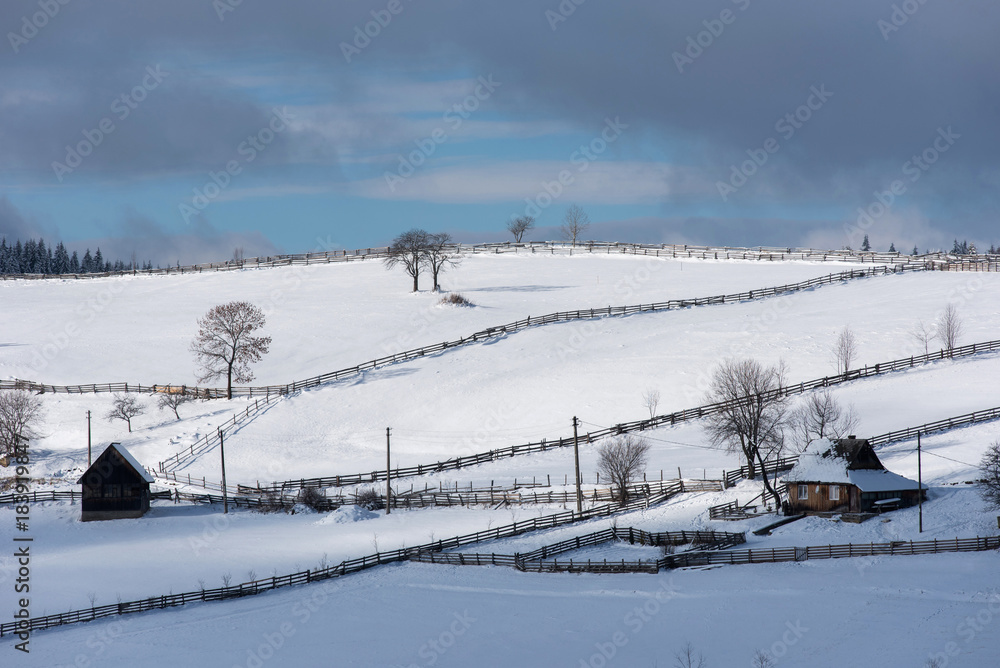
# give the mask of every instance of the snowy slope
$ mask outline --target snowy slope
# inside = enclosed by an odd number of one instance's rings
[[[619,630],[627,640],[606,665],[672,665],[673,653],[688,639],[715,665],[748,665],[753,648],[784,650],[779,665],[840,665],[844,659],[865,665],[913,666],[955,641],[963,665],[988,666],[999,645],[996,634],[976,633],[968,641],[957,625],[986,608],[998,589],[995,552],[725,568],[648,576],[531,576],[500,568],[456,568],[413,564],[381,568],[326,585],[38,633],[28,665],[67,665],[80,654],[95,665],[124,665],[138,649],[149,665],[171,665],[195,657],[203,665],[326,665],[605,665],[595,654]],[[998,338],[1000,275],[930,273],[862,280],[762,301],[540,327],[383,369],[284,398],[226,440],[230,483],[359,472],[384,467],[384,427],[393,428],[394,464],[406,466],[569,433],[571,416],[578,415],[586,429],[644,417],[643,389],[661,390],[660,413],[700,405],[711,369],[722,357],[751,354],[767,362],[785,359],[792,382],[831,374],[830,345],[847,322],[860,340],[860,364],[918,353],[908,333],[919,318],[928,323],[951,300],[966,322],[962,343]],[[573,257],[477,256],[445,279],[479,305],[471,309],[439,307],[435,294],[408,294],[405,277],[375,264],[316,266],[303,275],[284,269],[198,276],[0,284],[5,320],[0,348],[0,375],[63,383],[103,381],[192,382],[194,366],[187,348],[198,316],[221,300],[246,299],[268,306],[272,352],[258,368],[258,383],[285,382],[532,315],[564,309],[708,295],[782,284],[841,270],[835,264],[674,261],[613,256]],[[144,519],[80,524],[78,504],[44,503],[31,509],[36,541],[34,615],[87,607],[91,591],[101,603],[221,584],[305,568],[486,528],[561,510],[563,506],[430,509],[373,516],[350,508],[331,514],[261,515],[240,510],[223,519],[216,508],[158,502]],[[925,437],[923,471],[931,490],[920,535],[914,508],[859,525],[810,518],[749,541],[749,548],[996,534],[995,516],[968,484],[985,446],[1000,437],[1000,421]],[[65,486],[86,465],[86,410],[92,410],[95,447],[118,439],[147,467],[182,449],[247,406],[246,400],[186,404],[180,421],[153,408],[136,420],[133,433],[102,420],[110,395],[44,395],[44,434],[32,445],[34,474]],[[839,401],[855,404],[862,436],[1000,405],[1000,355],[988,354],[845,384],[832,390]],[[649,476],[715,477],[740,465],[737,457],[710,447],[699,423],[645,432],[653,444]],[[760,486],[747,481],[725,492],[687,494],[617,522],[654,531],[702,528],[749,531],[768,522],[764,518],[734,523],[709,521],[707,506],[756,496]],[[572,450],[564,449],[403,481],[398,486],[497,484],[550,475],[558,483],[572,471]],[[606,526],[605,520],[481,546],[484,551],[524,550]],[[889,470],[916,478],[915,442],[887,445],[878,452]],[[31,364],[67,330],[52,326],[52,312],[71,314],[80,330],[44,365]],[[629,613],[672,581],[677,589],[635,633]],[[477,620],[443,653],[428,649],[466,609]],[[182,473],[219,480],[216,450],[184,466]],[[257,650],[287,622],[292,630],[270,659]],[[580,456],[587,481],[593,482],[596,444],[585,444]],[[14,510],[0,506],[0,539],[12,533]],[[783,649],[786,622],[811,629]],[[0,556],[0,587],[10,587],[13,559]],[[328,596],[303,620],[304,599]],[[112,296],[91,318],[90,310],[103,293]]]

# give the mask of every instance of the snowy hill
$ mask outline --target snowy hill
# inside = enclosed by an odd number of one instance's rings
[[[672,665],[674,651],[689,640],[715,665],[748,665],[754,648],[769,649],[781,665],[834,665],[831,659],[911,667],[956,641],[963,665],[985,665],[1000,646],[996,634],[976,633],[967,641],[956,625],[988,606],[999,587],[995,552],[730,567],[649,575],[529,575],[503,569],[406,564],[383,567],[341,580],[230,602],[135,615],[36,634],[29,665],[70,664],[78,647],[92,660],[121,666],[138,647],[155,646],[158,666],[180,661],[170,638],[182,632],[208,664],[250,665],[274,632],[282,638],[273,665],[327,665],[332,651],[339,665]],[[917,321],[932,322],[948,302],[956,305],[965,325],[961,344],[1000,338],[1000,274],[922,272],[851,281],[770,299],[541,326],[372,371],[284,397],[226,438],[228,481],[249,483],[375,470],[385,465],[384,428],[393,429],[393,465],[409,466],[570,433],[574,414],[589,428],[649,417],[641,395],[649,387],[661,391],[658,414],[701,405],[713,365],[732,355],[786,362],[793,383],[834,373],[831,349],[838,330],[849,324],[859,340],[859,365],[920,354],[910,333]],[[837,263],[677,260],[619,256],[496,256],[471,256],[443,282],[472,301],[473,309],[439,305],[440,295],[408,292],[407,278],[374,262],[197,275],[0,283],[5,319],[0,336],[0,379],[23,378],[51,384],[99,382],[194,383],[195,364],[188,349],[198,318],[214,304],[239,298],[265,307],[273,343],[254,384],[284,383],[533,315],[555,311],[708,296],[785,284],[841,271]],[[97,605],[208,586],[279,574],[557,512],[564,504],[426,509],[375,515],[348,511],[270,515],[240,511],[222,519],[217,508],[158,501],[143,519],[80,524],[79,505],[53,501],[32,507],[35,546],[32,613],[39,616],[89,606],[88,593],[97,593]],[[991,422],[924,438],[923,478],[932,488],[920,536],[914,508],[856,525],[812,517],[747,542],[750,548],[996,535],[996,520],[969,484],[985,446],[1000,437],[1000,423]],[[248,405],[244,398],[185,404],[179,421],[151,406],[130,433],[103,420],[111,395],[45,395],[43,435],[32,445],[33,475],[66,489],[86,465],[86,410],[94,412],[94,443],[120,441],[148,468],[186,447]],[[1000,405],[1000,354],[983,354],[838,385],[833,394],[858,410],[860,435],[875,434]],[[710,447],[701,423],[694,421],[644,432],[654,446],[647,471],[650,477],[716,478],[741,464],[735,456]],[[767,523],[709,521],[708,506],[755,496],[760,484],[745,482],[727,491],[690,493],[616,521],[653,531],[707,528],[740,532]],[[518,479],[572,476],[572,450],[555,450],[397,482],[400,487],[507,484]],[[525,549],[609,525],[597,520],[512,540],[502,549]],[[890,471],[916,478],[916,456],[912,441],[883,447],[878,454]],[[184,464],[178,474],[219,480],[218,451],[213,450]],[[894,648],[878,655],[872,629],[887,617]],[[474,619],[449,646],[429,649],[464,614]],[[585,481],[594,482],[596,443],[580,448]],[[13,509],[0,506],[0,533],[13,533]],[[96,651],[87,640],[100,630],[116,636]],[[0,559],[0,578],[11,584],[13,562]],[[810,629],[787,643],[787,623]],[[629,612],[648,602],[648,621]],[[384,618],[394,630],[389,639],[378,634]],[[715,640],[719,626],[730,630],[725,644]],[[125,570],[122,555],[142,555]]]

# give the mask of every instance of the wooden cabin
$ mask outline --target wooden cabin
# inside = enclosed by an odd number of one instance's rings
[[[111,443],[77,482],[82,485],[82,521],[104,520],[141,517],[150,509],[150,484],[154,482],[153,478],[132,456],[120,443]]]
[[[851,436],[845,439],[814,441],[800,456],[798,463],[783,478],[786,500],[786,510],[789,514],[831,512],[868,513],[916,505],[919,499],[918,483],[887,470],[868,441]],[[922,492],[926,496],[926,485]]]

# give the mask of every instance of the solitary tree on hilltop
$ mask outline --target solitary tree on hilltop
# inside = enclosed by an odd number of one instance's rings
[[[426,245],[423,252],[425,264],[432,274],[433,282],[433,291],[439,291],[439,274],[447,267],[454,267],[460,265],[461,259],[451,250],[452,240],[449,234],[445,233],[428,235]]]
[[[506,228],[514,237],[515,243],[520,243],[525,233],[534,228],[534,218],[530,216],[524,215],[512,219],[507,223]]]
[[[421,270],[425,263],[425,252],[429,242],[430,235],[424,230],[414,228],[397,236],[393,241],[388,250],[388,254],[384,261],[385,266],[390,269],[400,265],[413,280],[413,292],[418,291],[419,287],[418,283]]]
[[[563,238],[570,241],[575,246],[579,237],[590,227],[590,218],[580,206],[573,204],[567,210],[564,216],[560,229]]]
[[[202,369],[198,377],[200,383],[223,377],[227,378],[227,398],[232,398],[232,384],[234,379],[238,382],[250,382],[254,377],[249,365],[259,361],[269,350],[271,336],[261,337],[254,334],[265,326],[265,316],[260,308],[247,302],[236,301],[214,307],[202,318],[198,320],[199,331],[190,347]]]

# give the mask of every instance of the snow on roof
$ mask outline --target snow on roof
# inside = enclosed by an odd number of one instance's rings
[[[886,470],[854,470],[849,472],[850,483],[856,486],[863,492],[888,492],[912,490],[916,490],[918,486],[917,482]],[[923,485],[923,489],[927,489],[927,485]]]
[[[146,483],[153,483],[156,481],[148,472],[120,443],[112,443],[110,447],[114,447],[124,460],[128,462],[143,479]]]
[[[917,482],[883,469],[870,469],[848,470],[847,460],[838,456],[822,456],[833,448],[834,443],[826,439],[821,439],[811,443],[802,453],[797,463],[782,479],[786,482],[812,482],[849,484],[857,486],[862,492],[891,492],[917,489]]]
[[[119,443],[113,443],[109,445],[109,449],[112,448],[128,463],[145,482],[150,483],[155,483],[154,479],[144,467]],[[86,474],[78,480],[78,484],[83,483]]]
[[[797,463],[783,478],[787,482],[817,482],[850,484],[846,461],[838,457],[824,457],[823,454],[831,450],[833,443],[827,439],[821,439],[811,443],[801,454]]]

